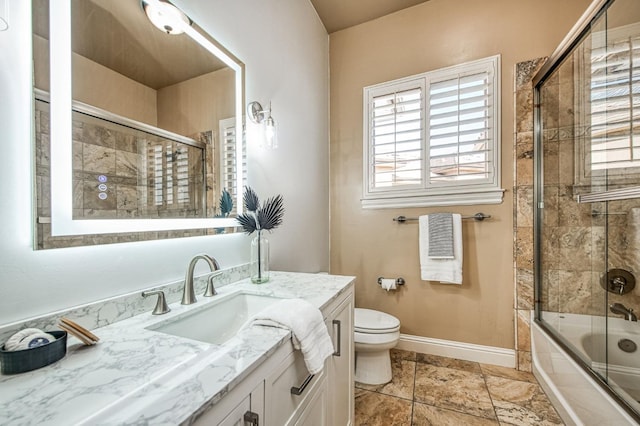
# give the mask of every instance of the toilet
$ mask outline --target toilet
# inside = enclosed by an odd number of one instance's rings
[[[396,346],[399,340],[400,321],[394,316],[375,310],[360,308],[354,308],[354,338],[356,358],[355,381],[366,384],[376,385],[388,383],[392,378],[390,355],[390,349]]]

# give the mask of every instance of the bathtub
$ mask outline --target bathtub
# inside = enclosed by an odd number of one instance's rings
[[[567,425],[606,425],[617,426],[638,424],[615,400],[534,321],[532,316],[531,335],[533,372],[536,377]],[[628,394],[633,400],[640,392],[640,388],[636,382],[640,382],[640,323],[633,323],[615,318],[609,318],[609,347],[610,351],[609,384],[620,394]],[[604,342],[605,342],[605,317],[570,314],[562,314],[543,312],[543,318],[564,336],[568,344],[575,348],[576,354],[602,376],[606,373]],[[635,353],[629,355],[618,348],[618,341],[623,338],[632,340],[639,347]],[[635,403],[634,408],[640,412],[640,404]]]

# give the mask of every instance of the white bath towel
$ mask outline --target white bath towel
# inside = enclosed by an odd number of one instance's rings
[[[322,371],[325,359],[334,352],[333,344],[323,320],[320,310],[307,301],[300,299],[283,299],[268,307],[253,317],[249,324],[283,328],[292,330],[294,347],[301,350],[303,355],[306,366],[310,374],[316,374]]]
[[[453,259],[429,258],[429,224],[428,215],[419,216],[419,250],[421,269],[421,279],[428,281],[439,281],[445,283],[458,284],[462,284],[463,247],[462,244],[462,220],[460,214],[453,214],[453,243],[454,255]]]

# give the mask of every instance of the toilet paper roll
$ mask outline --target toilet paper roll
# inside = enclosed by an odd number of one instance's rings
[[[392,290],[396,290],[396,280],[394,279],[387,279],[383,278],[381,281],[381,287],[387,291]]]

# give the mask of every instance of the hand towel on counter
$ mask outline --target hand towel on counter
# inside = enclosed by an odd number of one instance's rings
[[[320,311],[310,303],[302,299],[284,299],[273,304],[254,316],[248,324],[276,327],[292,330],[294,347],[301,350],[303,355],[306,366],[310,374],[316,374],[322,371],[325,359],[330,356],[334,351],[332,342]]]
[[[445,283],[462,284],[463,247],[462,244],[462,219],[460,214],[452,214],[453,240],[453,258],[434,258],[429,256],[430,239],[429,220],[429,215],[424,215],[419,217],[419,249],[421,269],[421,279],[427,281],[439,281]]]

